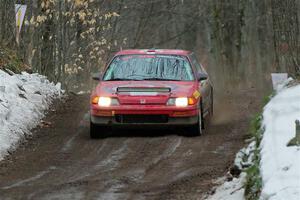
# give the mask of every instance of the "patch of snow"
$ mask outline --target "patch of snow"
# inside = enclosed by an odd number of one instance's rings
[[[244,185],[246,181],[246,175],[248,175],[244,172],[241,172],[238,177],[232,177],[237,175],[235,174],[230,174],[230,172],[229,172],[226,177],[222,177],[218,179],[215,183],[218,185],[213,195],[206,197],[206,200],[244,200],[244,194],[245,190],[244,189]],[[237,153],[234,161],[234,165],[237,169],[236,170],[242,171],[246,169],[251,166],[252,166],[254,158],[254,153],[256,145],[256,141],[252,141],[248,146],[243,148]],[[225,181],[229,178],[228,177],[232,178],[232,180],[230,181]]]
[[[127,194],[125,193],[120,192],[120,190],[124,188],[125,186],[121,181],[117,180],[112,180],[112,181],[108,183],[111,184],[107,191],[103,192],[101,192],[99,197],[96,199],[104,200],[108,200],[106,199],[113,200],[124,199],[128,199]]]
[[[277,85],[275,89],[277,93],[286,88],[287,85],[292,81],[293,81],[293,77],[292,79],[291,77],[287,79],[281,83]]]
[[[244,200],[244,190],[243,186],[246,180],[246,173],[244,172],[240,174],[241,175],[237,178],[233,178],[233,180],[228,182],[223,183],[223,184],[218,187],[213,195],[207,198],[207,200]]]
[[[271,99],[271,101],[264,107],[262,126],[264,130],[263,138],[261,142],[260,151],[261,157],[260,168],[263,184],[260,200],[283,200],[287,199],[292,200],[300,200],[300,147],[294,146],[288,147],[287,145],[291,139],[295,137],[295,121],[300,119],[300,85],[289,87],[288,85],[293,81],[290,77],[276,88],[277,95]],[[246,173],[242,172],[238,178],[233,178],[233,180],[225,183],[226,177],[224,177],[217,182],[221,182],[221,186],[218,186],[214,194],[205,199],[212,200],[221,200],[225,199],[236,200],[244,200],[244,191],[243,186],[246,180]],[[252,141],[247,148],[243,148],[236,154],[235,165],[240,169],[246,168],[252,165],[253,158],[256,144]]]
[[[1,86],[0,95],[0,160],[2,160],[9,150],[15,149],[20,139],[26,134],[30,134],[30,130],[38,125],[40,121],[44,116],[44,111],[48,109],[53,100],[61,96],[62,92],[60,84],[54,85],[56,84],[50,82],[46,77],[38,74],[30,74],[26,73],[10,75],[0,69],[0,88]]]
[[[88,94],[92,91],[89,90],[85,91],[80,90],[82,91],[77,92],[78,95],[87,94]]]
[[[263,186],[261,195],[261,199],[276,200],[283,199],[296,200],[300,200],[300,147],[295,146],[287,147],[288,142],[295,137],[295,120],[300,120],[300,85],[289,88],[283,86],[277,90],[278,94],[265,106],[263,114],[263,120],[262,124],[265,130],[261,144],[261,159],[260,168],[263,182]]]
[[[153,158],[152,164],[155,165],[161,161],[166,159],[172,155],[177,149],[181,144],[182,140],[181,138],[178,138],[174,139],[171,143],[170,141],[170,146],[163,152],[157,157],[154,160]]]
[[[55,170],[57,168],[53,166],[50,166],[52,167],[48,167],[50,168],[44,171],[40,172],[34,176],[23,180],[21,180],[15,183],[8,186],[3,187],[1,188],[5,190],[10,189],[16,187],[18,187],[24,185],[28,185],[30,181],[31,182],[35,181],[37,180],[49,173],[50,173],[51,170]]]
[[[253,165],[254,156],[254,152],[256,148],[256,143],[257,142],[253,141],[246,147],[241,149],[236,155],[236,157],[234,163],[239,169],[243,169],[249,167]]]
[[[94,167],[97,169],[104,168],[108,171],[110,171],[114,169],[118,166],[119,162],[128,152],[127,150],[128,148],[129,139],[128,139],[124,141],[121,147],[107,155],[107,158],[103,160]]]

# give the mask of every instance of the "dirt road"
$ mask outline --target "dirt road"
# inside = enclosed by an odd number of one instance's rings
[[[101,140],[90,140],[89,135],[89,130],[87,118],[88,96],[72,96],[63,104],[58,104],[54,111],[50,112],[45,120],[51,122],[50,127],[37,128],[32,136],[5,160],[0,163],[0,199],[163,199],[201,199],[205,193],[209,191],[213,185],[212,180],[223,175],[231,164],[236,152],[242,145],[248,129],[249,118],[258,108],[254,91],[245,90],[238,95],[223,99],[216,106],[214,118],[203,136],[192,138],[181,136],[181,132],[176,130],[124,130],[115,132],[113,137]]]

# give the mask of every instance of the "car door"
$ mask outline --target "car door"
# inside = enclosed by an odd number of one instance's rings
[[[211,105],[212,98],[211,100],[212,93],[211,95],[212,91],[211,84],[209,78],[208,78],[205,80],[199,81],[199,88],[200,94],[201,92],[203,111],[205,115],[209,110]],[[198,61],[194,53],[193,52],[190,56],[191,61],[196,70],[197,75],[198,74],[200,73],[208,75],[204,68],[203,67]]]

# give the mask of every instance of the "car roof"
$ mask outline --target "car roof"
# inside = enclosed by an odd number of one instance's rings
[[[176,49],[129,49],[127,50],[123,50],[116,53],[116,56],[121,55],[136,55],[153,54],[172,55],[176,55],[187,56],[193,52],[189,51]]]

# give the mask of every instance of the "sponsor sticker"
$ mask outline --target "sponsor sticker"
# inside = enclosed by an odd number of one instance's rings
[[[200,93],[197,89],[193,94],[194,98],[197,99],[200,97]]]

